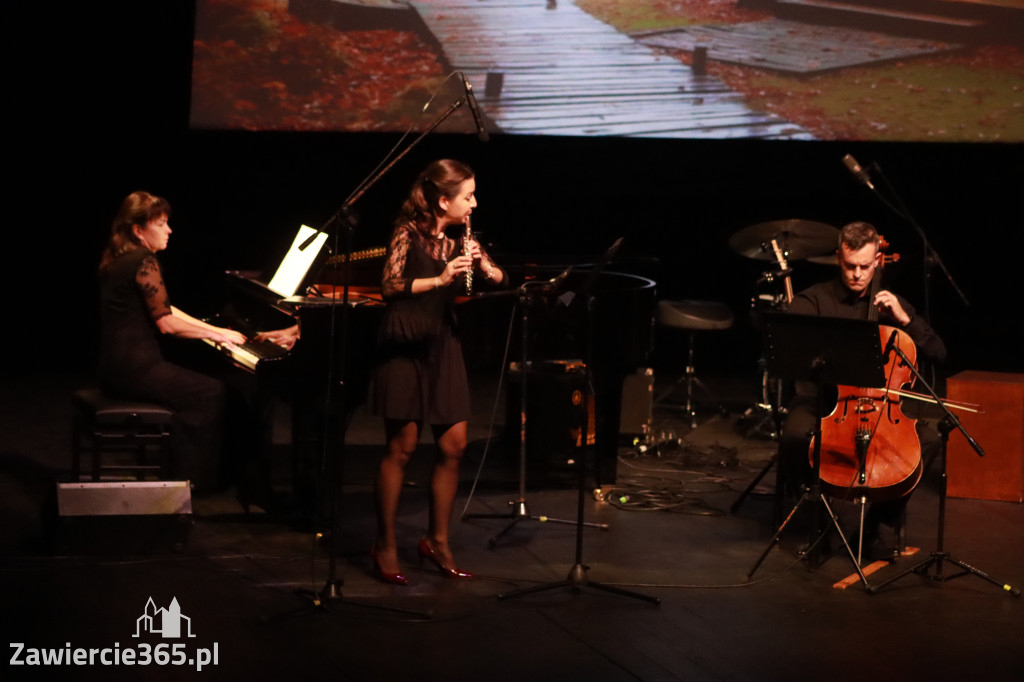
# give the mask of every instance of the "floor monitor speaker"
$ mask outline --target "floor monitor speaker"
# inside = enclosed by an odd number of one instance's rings
[[[54,550],[59,553],[86,554],[145,554],[180,551],[184,549],[192,522],[192,503],[189,483],[185,481],[114,481],[57,483],[55,498],[46,511],[48,536]]]

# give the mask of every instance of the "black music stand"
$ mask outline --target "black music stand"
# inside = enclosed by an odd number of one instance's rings
[[[491,514],[483,513],[463,515],[462,520],[477,519],[512,519],[504,528],[488,540],[488,545],[493,549],[504,536],[521,522],[527,520],[538,521],[543,523],[576,524],[575,520],[555,518],[545,515],[537,515],[530,512],[526,499],[526,476],[528,420],[527,399],[530,365],[528,358],[529,335],[528,330],[529,309],[535,296],[556,294],[572,270],[571,265],[553,279],[543,281],[533,280],[525,282],[518,290],[521,319],[521,359],[519,453],[519,496],[517,501],[509,501],[510,512],[502,514]],[[608,524],[585,523],[586,526],[608,530]]]
[[[578,461],[577,504],[575,562],[565,579],[496,595],[499,600],[566,587],[578,592],[585,586],[624,596],[638,599],[660,605],[660,599],[614,586],[590,581],[587,574],[588,567],[583,564],[583,527],[588,524],[583,523],[586,482],[586,455],[589,437],[589,423],[590,401],[593,395],[592,369],[593,309],[594,300],[593,289],[601,272],[618,251],[625,238],[620,237],[609,247],[577,293],[585,303],[588,326],[585,359],[585,375],[589,390],[584,392],[583,408]],[[575,294],[561,298],[568,304],[575,298]]]
[[[943,582],[967,575],[975,575],[993,584],[1016,597],[1022,596],[1020,589],[997,580],[976,568],[954,558],[944,550],[945,516],[947,493],[947,449],[949,432],[957,428],[979,456],[983,457],[985,453],[978,443],[967,432],[958,419],[949,409],[933,388],[921,375],[899,346],[894,344],[894,349],[906,365],[911,368],[917,380],[917,385],[924,386],[927,392],[946,414],[938,425],[941,438],[941,482],[936,550],[926,559],[868,590],[872,595],[889,584],[911,573],[915,573],[935,582]],[[943,562],[948,562],[962,569],[959,573],[943,575]],[[929,575],[929,570],[932,566],[936,569],[934,575]]]
[[[820,485],[821,435],[820,423],[824,409],[824,388],[829,385],[852,385],[868,387],[885,387],[884,365],[877,323],[872,321],[779,313],[766,313],[764,317],[764,333],[768,369],[779,378],[816,383],[815,416],[812,429],[814,474],[810,488],[805,491],[777,531],[747,576],[751,578],[778,540],[799,508],[809,501],[816,503],[813,530],[823,535],[828,529],[821,529],[820,507],[824,507],[863,583],[869,589],[866,577],[838,522]],[[818,537],[810,542],[812,565],[816,565]]]

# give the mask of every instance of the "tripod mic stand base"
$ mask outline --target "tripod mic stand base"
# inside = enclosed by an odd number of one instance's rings
[[[463,520],[492,518],[512,519],[511,523],[494,536],[488,540],[488,547],[495,547],[501,539],[519,523],[525,520],[531,520],[543,523],[555,523],[571,525],[576,525],[577,521],[573,520],[554,518],[544,515],[534,515],[530,513],[524,499],[517,501],[509,501],[509,506],[515,508],[507,514],[469,514],[462,516]],[[605,530],[609,529],[608,524],[586,522],[582,525]]]
[[[656,605],[660,604],[660,599],[614,586],[593,582],[588,579],[587,572],[587,567],[580,564],[574,564],[565,580],[524,588],[507,593],[496,595],[499,600],[563,588],[568,588],[577,593],[581,592],[584,587],[590,587],[618,595],[642,600]]]
[[[344,598],[341,591],[341,586],[343,585],[343,581],[335,579],[327,582],[322,590],[316,594],[317,598],[323,601],[333,601],[340,600]]]
[[[310,615],[326,613],[339,613],[338,607],[345,605],[385,612],[403,616],[427,620],[431,619],[431,614],[378,604],[347,600],[341,594],[336,585],[330,583],[320,592],[314,592],[310,590],[296,590],[296,594],[310,601],[308,605],[284,613],[261,618],[261,622],[265,624],[272,624]]]
[[[946,552],[933,552],[927,559],[868,590],[872,595],[887,585],[911,573],[915,573],[932,582],[944,582],[968,575],[974,575],[998,587],[1015,597],[1021,597],[1021,589],[999,581],[985,573],[967,564],[952,557]],[[960,572],[949,575],[943,575],[943,562],[948,562],[962,569]],[[935,567],[934,575],[929,574],[929,569]]]

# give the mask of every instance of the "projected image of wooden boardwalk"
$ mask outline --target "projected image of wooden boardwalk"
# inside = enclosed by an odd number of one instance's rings
[[[813,139],[806,130],[771,113],[753,111],[745,105],[743,97],[714,77],[696,74],[693,69],[630,38],[588,14],[568,0],[412,0],[411,4],[436,38],[451,69],[466,73],[486,115],[501,132],[577,136],[615,136],[717,139],[740,138]],[[488,73],[493,87],[487,91]]]

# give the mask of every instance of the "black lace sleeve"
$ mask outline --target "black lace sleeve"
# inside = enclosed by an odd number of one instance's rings
[[[153,253],[143,257],[135,276],[136,282],[151,316],[154,321],[172,312],[169,300],[158,261]]]
[[[383,271],[382,280],[382,295],[386,298],[408,293],[412,280],[405,277],[405,270],[410,244],[411,236],[407,228],[402,227],[395,229],[387,251],[387,257]]]

